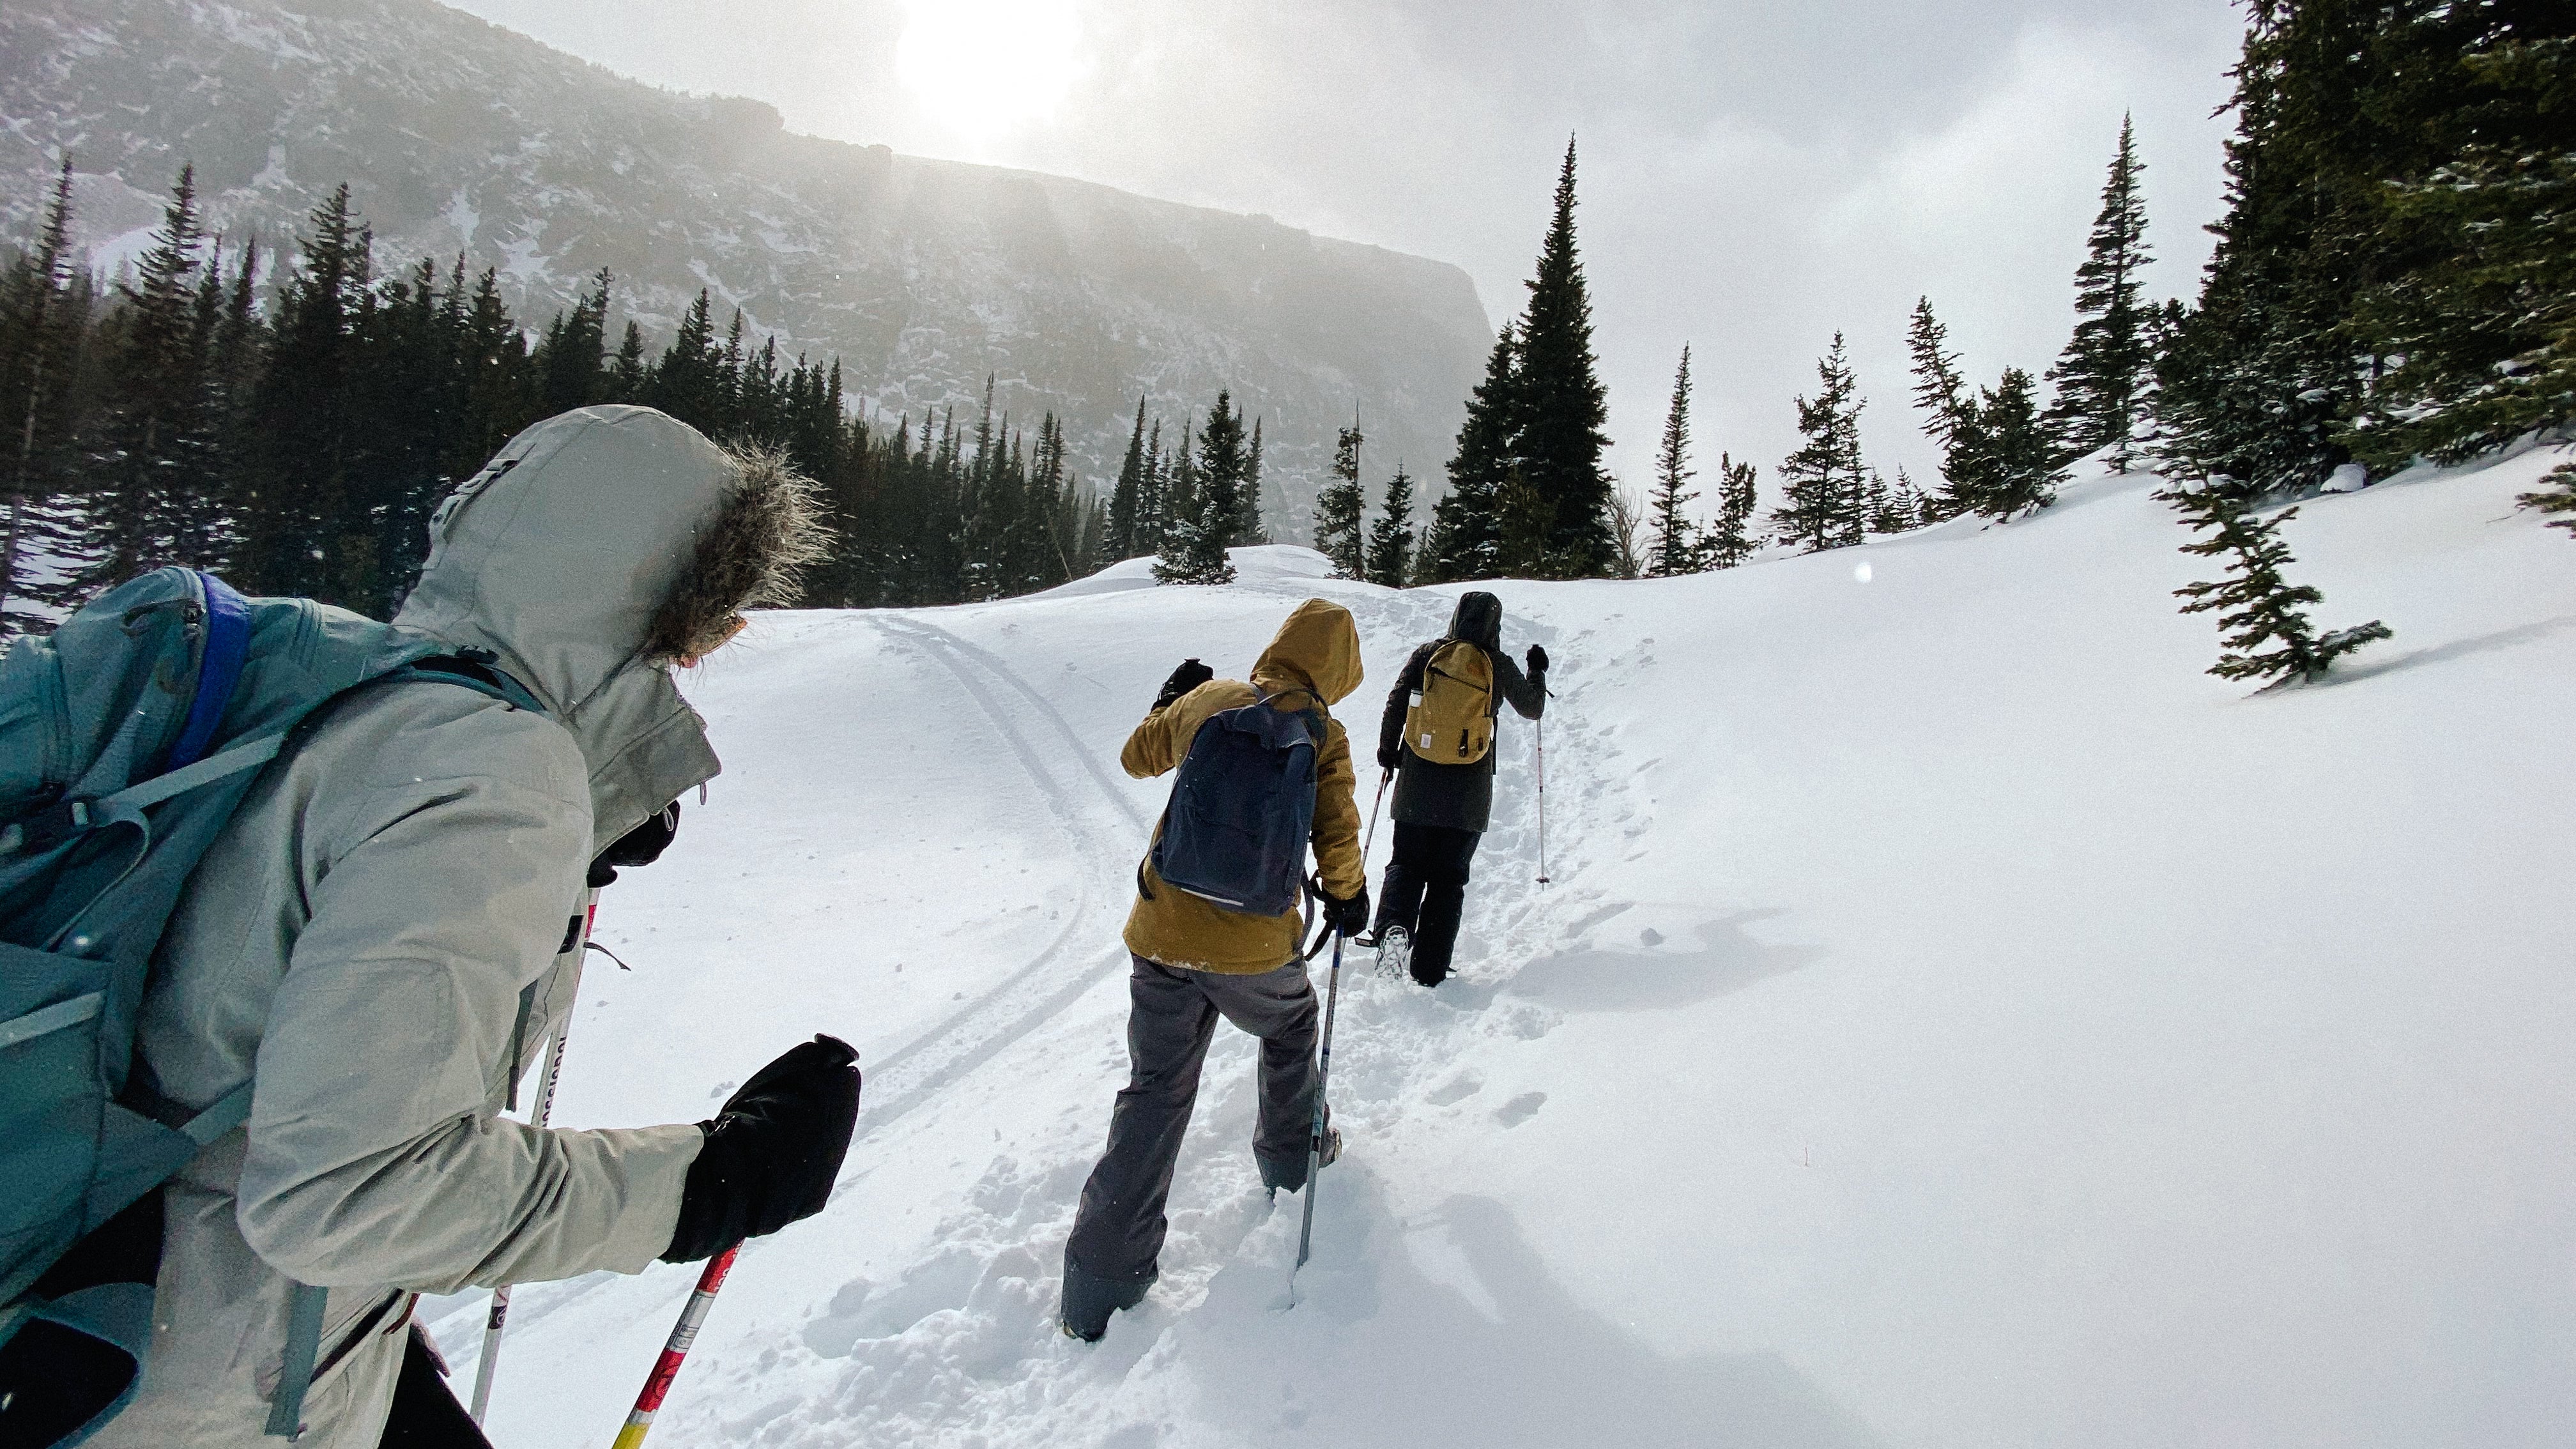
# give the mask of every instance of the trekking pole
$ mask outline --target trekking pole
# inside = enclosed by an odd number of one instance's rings
[[[1546,829],[1544,751],[1544,714],[1535,722],[1536,762],[1536,776],[1539,834],[1539,868],[1537,883],[1544,885],[1551,882],[1546,863]]]
[[[629,1416],[613,1441],[612,1449],[639,1449],[740,1249],[738,1244],[709,1260]]]
[[[1295,1274],[1310,1258],[1311,1236],[1326,1130],[1326,1088],[1329,1076],[1330,1047],[1337,1010],[1339,978],[1343,953],[1341,935],[1335,935],[1323,1034],[1321,1040],[1315,1090],[1315,1103],[1310,1129],[1309,1172],[1304,1191],[1305,1198],[1297,1258],[1290,1275],[1290,1299],[1293,1307]]]
[[[504,1284],[493,1290],[470,1403],[469,1416],[478,1427],[485,1421],[511,1298],[512,1285]],[[569,1012],[563,1028],[553,1036],[541,1071],[531,1123],[540,1129],[546,1127],[559,1078],[570,1022]],[[586,959],[588,938],[595,920],[595,902],[586,909],[580,939],[583,944],[573,963],[572,998],[577,1005],[581,974],[581,961]]]

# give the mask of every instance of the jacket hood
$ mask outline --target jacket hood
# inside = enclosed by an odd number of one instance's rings
[[[1351,695],[1363,678],[1359,637],[1353,617],[1345,607],[1323,599],[1309,599],[1294,609],[1253,667],[1251,682],[1269,694],[1292,688],[1310,689],[1329,706]]]
[[[667,661],[720,643],[736,609],[775,598],[814,549],[809,486],[769,459],[730,454],[687,425],[649,408],[600,405],[531,425],[440,505],[431,523],[431,548],[421,576],[395,620],[460,647],[488,648],[574,732],[591,770],[595,841],[612,840],[720,768],[698,720],[671,680]]]
[[[1502,607],[1497,596],[1486,591],[1470,591],[1460,595],[1449,629],[1449,638],[1473,644],[1490,656],[1499,653],[1499,632],[1502,615]]]

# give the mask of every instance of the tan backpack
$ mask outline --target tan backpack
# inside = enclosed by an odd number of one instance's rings
[[[1405,741],[1416,757],[1437,764],[1471,764],[1483,760],[1491,747],[1495,718],[1492,665],[1484,651],[1471,643],[1453,640],[1440,645],[1427,661],[1422,687],[1411,695],[1404,723]]]

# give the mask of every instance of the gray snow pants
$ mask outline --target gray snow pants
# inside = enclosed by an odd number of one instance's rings
[[[1261,1040],[1256,1155],[1295,1166],[1295,1176],[1302,1178],[1311,1128],[1319,1005],[1301,960],[1258,975],[1230,975],[1171,968],[1138,956],[1131,958],[1130,1081],[1117,1095],[1106,1151],[1083,1188],[1067,1251],[1068,1263],[1097,1278],[1126,1282],[1151,1281],[1167,1229],[1166,1202],[1218,1015]]]

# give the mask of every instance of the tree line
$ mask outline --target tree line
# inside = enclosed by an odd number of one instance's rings
[[[0,270],[0,411],[7,437],[5,517],[0,517],[0,633],[42,628],[100,588],[166,562],[214,569],[250,592],[307,595],[380,616],[397,606],[425,553],[427,519],[439,500],[525,425],[597,402],[653,405],[725,442],[778,449],[822,487],[836,535],[833,555],[807,573],[805,602],[817,606],[901,606],[992,599],[1052,586],[1197,529],[1203,499],[1224,499],[1221,544],[1258,539],[1259,422],[1247,440],[1226,396],[1209,415],[1198,456],[1142,430],[1111,499],[1073,475],[1061,421],[1048,411],[1030,427],[995,411],[989,378],[981,410],[884,421],[852,415],[837,362],[781,357],[774,337],[751,342],[738,309],[722,329],[703,291],[657,353],[631,318],[610,346],[613,279],[602,270],[574,305],[532,332],[506,307],[495,272],[428,260],[379,276],[372,237],[342,187],[313,210],[288,262],[205,234],[191,170],[182,170],[151,242],[119,279],[94,277],[74,247],[71,169],[65,162],[36,238]]]

